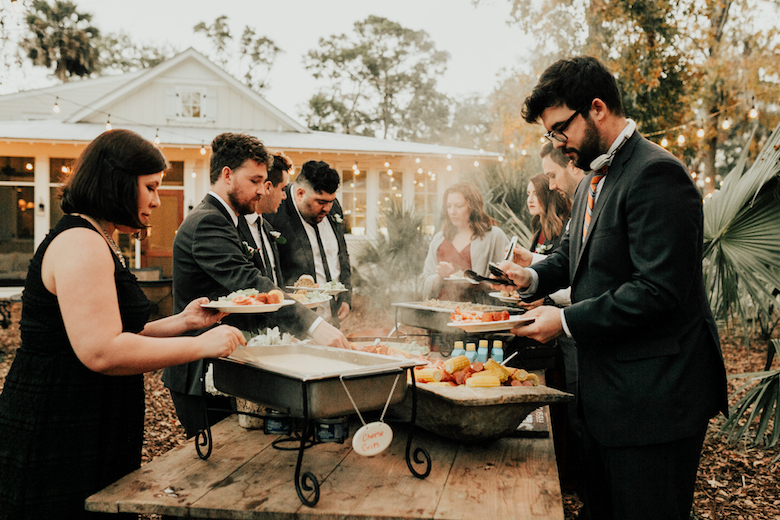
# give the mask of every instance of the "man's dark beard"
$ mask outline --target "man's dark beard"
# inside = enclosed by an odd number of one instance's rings
[[[255,200],[249,205],[240,203],[237,198],[232,192],[228,192],[228,201],[238,215],[245,215],[253,213],[255,210]]]
[[[599,136],[594,123],[590,118],[585,118],[587,129],[579,150],[575,151],[576,159],[573,161],[575,166],[585,171],[589,171],[591,162],[603,153],[600,149],[599,142]],[[574,149],[570,149],[564,148],[564,153],[574,151]]]

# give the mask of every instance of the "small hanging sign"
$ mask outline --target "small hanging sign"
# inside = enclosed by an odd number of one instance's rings
[[[352,443],[354,451],[359,455],[364,456],[371,456],[376,455],[382,452],[391,444],[393,437],[393,432],[389,425],[383,422],[372,422],[364,425],[355,432]]]

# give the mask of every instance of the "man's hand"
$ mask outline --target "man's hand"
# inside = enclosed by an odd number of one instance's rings
[[[563,330],[559,308],[550,306],[540,306],[523,314],[524,317],[531,317],[536,318],[534,322],[520,326],[511,330],[512,333],[518,336],[528,337],[542,343],[547,343],[553,339],[563,334]]]
[[[502,261],[498,266],[515,284],[515,286],[495,286],[502,288],[499,290],[506,290],[510,291],[515,290],[524,290],[528,288],[533,280],[530,273],[525,268],[510,261]]]
[[[350,311],[350,307],[348,303],[344,302],[342,302],[342,303],[338,310],[337,314],[340,321],[341,321],[345,320],[348,315]]]
[[[345,336],[335,327],[323,320],[314,330],[311,335],[316,344],[340,348],[352,349]]]
[[[533,257],[533,253],[529,250],[519,246],[515,246],[513,254],[513,262],[518,265],[522,267],[529,267],[532,263]]]

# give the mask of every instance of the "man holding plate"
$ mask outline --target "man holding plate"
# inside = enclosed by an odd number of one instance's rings
[[[272,159],[263,144],[257,138],[244,134],[222,133],[212,141],[210,167],[211,190],[199,205],[189,213],[177,231],[173,246],[173,284],[174,312],[179,312],[189,301],[206,295],[212,301],[241,289],[255,289],[265,294],[278,287],[259,270],[251,259],[258,252],[241,240],[238,229],[239,219],[254,211],[259,200],[266,195],[267,168],[272,167]],[[317,344],[338,347],[349,348],[349,343],[341,332],[320,318],[315,313],[297,302],[286,306],[271,314],[241,314],[228,316],[222,320],[246,331],[255,331],[270,325],[276,325],[297,336],[310,335]],[[188,436],[192,436],[205,427],[203,419],[203,389],[204,363],[199,361],[164,369],[163,381],[169,389],[180,420]],[[206,396],[209,406],[225,408],[229,404],[226,398]],[[208,420],[213,424],[224,418],[211,413]]]

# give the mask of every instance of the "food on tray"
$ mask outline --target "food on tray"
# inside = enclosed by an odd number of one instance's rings
[[[254,332],[242,331],[247,342],[247,347],[286,345],[299,341],[288,332],[281,333],[278,327],[268,328],[263,332],[256,331]]]
[[[302,274],[294,284],[294,287],[298,287],[317,288],[318,285],[312,276],[307,274]]]
[[[508,298],[515,298],[519,299],[519,294],[517,290],[505,291],[507,290],[501,290],[500,293],[501,297]]]
[[[234,305],[253,305],[278,304],[284,302],[284,293],[276,289],[272,290],[267,293],[261,293],[255,289],[243,289],[231,293],[226,296],[220,297],[218,301],[223,302],[228,302]]]
[[[452,322],[471,323],[476,323],[510,320],[510,315],[508,311],[499,311],[493,312],[487,311],[483,312],[475,311],[463,311],[459,305],[451,315]]]
[[[419,304],[423,306],[451,310],[455,310],[458,306],[463,311],[476,311],[480,312],[489,311],[493,311],[500,307],[493,305],[479,304],[467,302],[446,301],[446,300],[430,299]]]
[[[471,363],[465,355],[460,355],[444,361],[420,357],[428,361],[428,367],[419,367],[414,370],[416,382],[441,386],[496,387],[499,386],[539,386],[539,377],[522,369],[502,366],[494,360],[489,360],[485,363],[477,362]],[[469,383],[473,378],[477,379]]]

